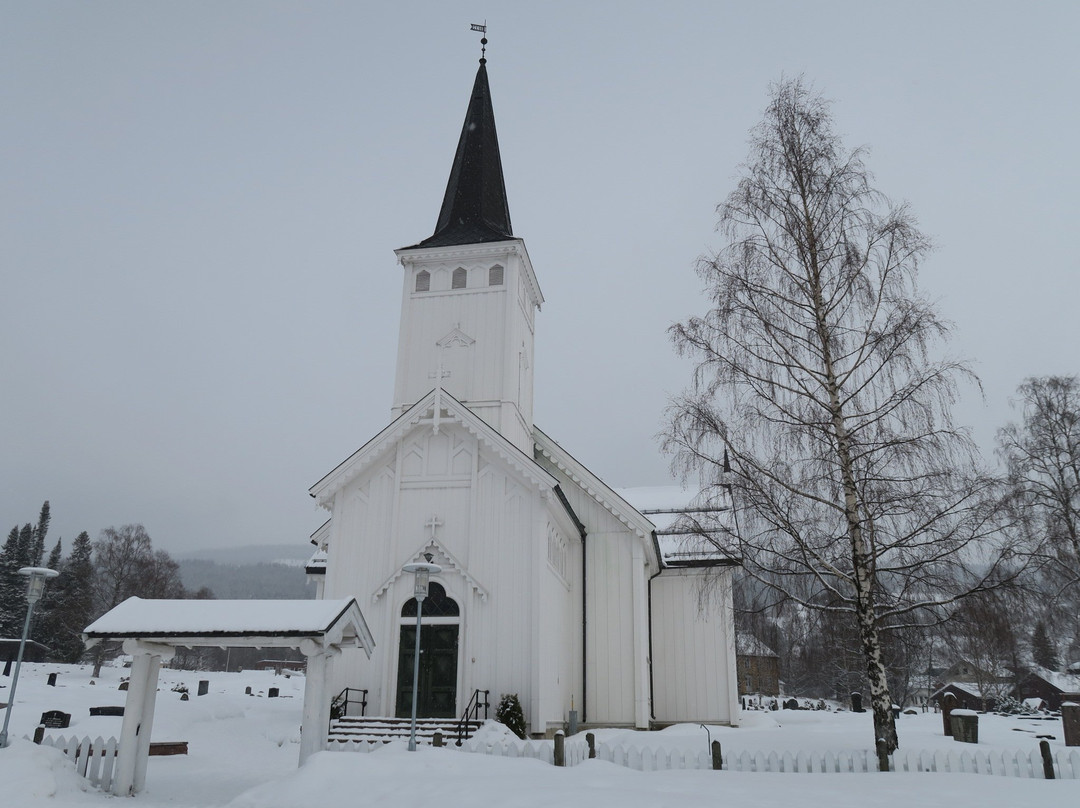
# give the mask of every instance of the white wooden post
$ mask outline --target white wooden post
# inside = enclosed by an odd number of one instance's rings
[[[168,646],[151,644],[129,639],[124,642],[124,652],[131,655],[133,660],[117,754],[116,770],[112,790],[117,796],[132,796],[145,785],[146,768],[155,706],[158,674],[162,658],[169,659],[174,655],[174,649]]]
[[[299,759],[299,765],[303,765],[311,754],[325,749],[329,723],[330,697],[327,687],[328,682],[330,650],[310,639],[304,639],[299,648],[307,658]]]
[[[143,790],[145,786],[146,774],[156,702],[157,686],[162,657],[156,654],[149,657],[149,667],[147,673],[147,683],[144,695],[144,704],[142,714],[142,724],[138,732],[138,740],[133,785],[133,792],[137,793]]]
[[[118,796],[130,796],[134,794],[134,787],[139,729],[142,723],[150,664],[150,655],[146,653],[134,653],[121,731],[118,747],[116,773],[113,783],[113,793]]]

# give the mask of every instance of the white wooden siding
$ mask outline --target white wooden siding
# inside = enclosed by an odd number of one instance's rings
[[[668,570],[652,581],[652,658],[654,709],[655,720],[662,722],[705,722],[730,723],[732,718],[731,689],[734,683],[729,647],[733,641],[730,630],[731,616],[728,612],[730,600],[730,572],[721,571],[722,581],[706,596],[702,598],[703,575],[718,573],[699,570]]]

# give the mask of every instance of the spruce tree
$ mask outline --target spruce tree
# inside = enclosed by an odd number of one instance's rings
[[[79,661],[85,651],[80,632],[93,620],[93,582],[92,543],[88,534],[84,531],[74,540],[70,554],[62,567],[60,576],[56,579],[57,605],[50,615],[51,657],[58,661],[74,663]]]
[[[39,516],[38,524],[33,528],[31,545],[29,555],[29,566],[41,566],[42,560],[44,556],[44,544],[51,517],[49,501],[47,499],[43,504]]]
[[[18,526],[13,527],[0,551],[0,638],[18,638],[21,633],[21,616],[25,608],[25,593],[18,570],[21,566],[18,556],[20,532]]]
[[[1055,644],[1049,635],[1044,622],[1040,620],[1036,624],[1032,640],[1032,654],[1036,664],[1051,671],[1057,671],[1060,665]]]
[[[45,564],[47,568],[60,572],[60,576],[50,582],[46,586],[41,600],[37,605],[30,631],[31,638],[52,650],[56,644],[57,631],[56,618],[57,611],[62,603],[63,597],[62,582],[63,578],[62,563],[62,541],[58,539],[51,552]]]

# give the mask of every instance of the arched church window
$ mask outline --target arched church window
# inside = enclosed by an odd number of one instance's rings
[[[467,282],[467,273],[466,269],[459,267],[453,271],[452,278],[452,289],[462,289],[466,288]]]
[[[496,265],[489,268],[489,286],[499,286],[504,284],[504,267]]]
[[[447,595],[445,590],[441,584],[432,581],[429,585],[428,595],[423,604],[423,617],[452,617],[459,616],[459,608],[457,603]],[[417,617],[417,600],[413,597],[402,606],[401,617]]]
[[[415,287],[415,292],[425,292],[430,290],[430,274],[427,270],[423,270],[416,274]]]

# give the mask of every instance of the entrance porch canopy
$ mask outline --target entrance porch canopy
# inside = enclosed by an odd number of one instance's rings
[[[325,749],[331,696],[327,689],[329,661],[344,647],[360,647],[370,656],[375,643],[355,599],[333,600],[147,600],[131,597],[86,627],[82,636],[88,648],[104,641],[123,641],[124,652],[133,656],[113,788],[117,795],[133,795],[144,787],[160,663],[173,657],[176,648],[241,646],[267,648],[281,647],[298,648],[307,658],[299,761],[301,765],[311,753]]]

